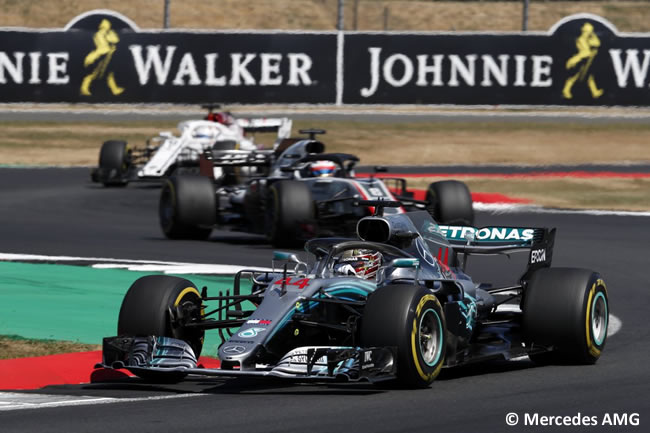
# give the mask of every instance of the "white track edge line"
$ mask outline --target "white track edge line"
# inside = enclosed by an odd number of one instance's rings
[[[12,406],[0,406],[0,412],[3,411],[51,408],[74,406],[94,405],[137,402],[163,400],[196,397],[207,395],[203,393],[197,393],[195,394],[183,394],[167,396],[140,397],[132,398],[117,398],[111,397],[99,398],[81,399],[77,396],[72,400],[57,401],[41,403],[22,403]],[[4,393],[0,393],[1,398]],[[54,397],[58,395],[53,395]]]
[[[138,271],[153,272],[158,271],[168,273],[195,273],[232,275],[243,269],[248,269],[253,268],[260,271],[271,271],[271,268],[263,267],[255,267],[240,265],[231,265],[199,263],[175,262],[105,258],[90,257],[58,256],[6,253],[0,253],[0,261],[33,261],[66,262],[82,261],[83,262],[94,262],[91,267],[100,269],[123,268],[134,271]]]

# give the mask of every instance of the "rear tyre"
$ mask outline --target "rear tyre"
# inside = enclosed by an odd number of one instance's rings
[[[182,340],[189,344],[198,359],[202,349],[204,336],[204,330],[186,328],[179,324],[170,317],[170,310],[177,317],[200,319],[202,314],[200,294],[193,283],[188,280],[176,277],[163,275],[152,275],[142,277],[135,281],[127,292],[123,300],[119,314],[117,331],[119,336],[159,336],[170,337]],[[137,371],[137,375],[142,378],[150,380],[171,382],[181,380],[186,374],[147,372]]]
[[[212,226],[216,224],[216,215],[217,209],[215,189],[211,180],[202,176],[180,176],[167,179],[163,185],[159,203],[159,221],[163,232],[168,239],[192,239],[203,240],[208,238],[212,230]]]
[[[102,175],[102,183],[107,187],[122,187],[126,186],[128,182],[125,178],[130,165],[130,155],[126,141],[110,140],[103,143],[100,151],[99,164],[99,168]]]
[[[533,352],[529,356],[533,361],[542,364],[559,363],[594,364],[599,358],[606,344],[609,313],[608,297],[605,284],[599,274],[586,269],[564,268],[543,268],[533,274],[524,293],[523,306],[523,329],[525,341],[534,351],[536,347],[551,348],[551,352]]]
[[[429,386],[438,375],[445,359],[446,333],[446,323],[440,303],[430,291],[422,287],[410,285],[387,285],[371,294],[364,310],[361,326],[361,347],[389,346],[397,348],[397,379],[400,385],[419,388]]]
[[[466,184],[462,182],[454,180],[447,180],[431,183],[428,188],[426,194],[427,209],[437,223],[449,225],[463,225],[472,226],[474,222],[474,213],[472,205],[472,198],[469,190]]]
[[[308,185],[302,182],[287,180],[274,183],[270,186],[266,209],[267,236],[272,245],[279,247],[296,247],[302,245],[302,234],[301,225],[313,221],[314,217],[314,205]]]

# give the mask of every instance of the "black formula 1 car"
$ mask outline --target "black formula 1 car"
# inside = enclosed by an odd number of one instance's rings
[[[472,225],[474,217],[471,194],[463,182],[452,180],[430,183],[424,201],[415,200],[407,188],[406,180],[397,178],[355,177],[354,166],[359,160],[355,155],[340,153],[324,153],[325,145],[314,137],[324,130],[303,130],[299,132],[310,134],[310,139],[286,139],[274,150],[251,151],[212,149],[204,153],[200,161],[202,176],[175,176],[166,181],[161,192],[159,210],[159,219],[164,234],[171,239],[183,238],[206,239],[215,226],[265,235],[274,246],[295,246],[307,239],[319,236],[354,236],[357,220],[373,214],[373,206],[354,206],[355,201],[381,199],[402,201],[400,207],[387,209],[388,213],[400,214],[410,210],[427,209],[439,223]]]
[[[235,276],[232,291],[211,296],[186,279],[160,275],[146,276],[135,281],[126,294],[120,310],[116,335],[103,340],[103,361],[98,367],[129,370],[137,376],[154,381],[178,381],[189,375],[225,377],[276,377],[302,381],[371,381],[396,380],[408,387],[427,387],[443,368],[494,359],[507,359],[528,355],[534,362],[593,364],[599,359],[607,339],[608,297],[604,281],[595,271],[571,268],[550,268],[555,231],[541,228],[444,226],[436,224],[426,210],[362,218],[358,224],[358,239],[324,238],[307,241],[305,248],[315,259],[310,266],[290,253],[275,253],[277,271],[241,271]],[[510,286],[498,288],[472,280],[463,268],[468,256],[528,253],[527,269]],[[219,348],[220,368],[197,368],[205,331],[214,329],[221,333],[223,341]],[[251,290],[245,294],[240,287],[243,274],[251,276]],[[379,208],[402,204],[373,201],[362,204]]]

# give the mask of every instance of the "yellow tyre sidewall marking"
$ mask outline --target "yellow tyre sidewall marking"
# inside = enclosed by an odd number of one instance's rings
[[[169,187],[171,202],[172,208],[176,207],[175,206],[176,200],[176,195],[174,185],[172,181],[168,179],[165,181],[167,186]]]
[[[174,207],[176,202],[176,197],[175,189],[173,184],[174,183],[169,180],[166,181],[169,187],[170,192],[171,200],[172,207]]]
[[[185,295],[189,293],[194,293],[200,299],[201,299],[201,295],[195,287],[188,287],[184,289],[183,289],[177,297],[174,303],[174,307],[177,307],[180,303]]]
[[[442,358],[435,370],[429,374],[425,373],[420,363],[418,355],[418,349],[419,345],[417,341],[417,334],[418,328],[417,321],[424,306],[428,301],[432,301],[440,307],[439,302],[435,296],[431,294],[422,297],[420,300],[416,309],[412,327],[411,338],[412,358],[417,371],[421,378],[427,382],[433,380],[439,373],[443,363]],[[442,344],[445,344],[444,337],[442,334],[442,330],[440,330],[441,334],[441,340]]]
[[[592,334],[591,325],[592,304],[593,298],[596,292],[596,287],[603,287],[606,296],[607,293],[606,290],[606,285],[602,279],[598,279],[592,286],[589,292],[587,303],[587,307],[585,323],[586,339],[588,350],[591,355],[595,357],[600,357],[601,351],[596,345]]]
[[[131,149],[129,145],[127,144],[125,147],[125,154],[128,155],[131,151]],[[126,171],[128,167],[127,162],[125,161],[123,161],[122,166],[123,171]]]
[[[242,172],[240,167],[235,166],[233,171],[236,179],[238,182],[243,183],[242,176],[241,172]],[[238,141],[235,145],[234,151],[235,150],[240,150],[240,144]]]

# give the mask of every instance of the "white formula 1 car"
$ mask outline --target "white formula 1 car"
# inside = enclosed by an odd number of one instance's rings
[[[145,147],[132,147],[122,140],[110,140],[103,143],[99,158],[99,166],[91,171],[91,180],[108,186],[125,186],[128,182],[138,180],[153,180],[169,177],[173,172],[198,171],[200,154],[209,149],[222,150],[255,150],[259,148],[250,134],[261,132],[276,132],[278,141],[291,136],[292,120],[288,118],[237,118],[228,112],[212,112],[219,105],[204,105],[209,111],[205,119],[184,121],[178,124],[179,136],[166,131],[148,140]]]

